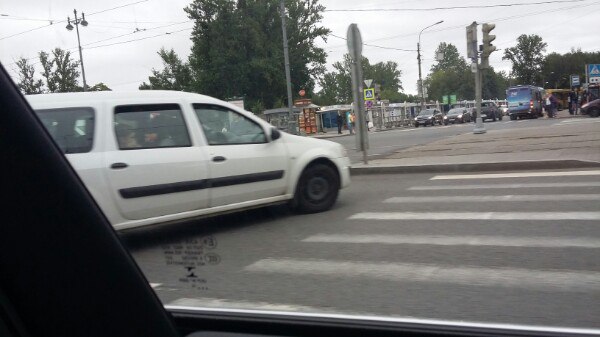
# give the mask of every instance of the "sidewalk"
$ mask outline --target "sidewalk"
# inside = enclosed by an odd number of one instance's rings
[[[471,171],[578,168],[591,167],[600,167],[600,119],[589,118],[588,116],[572,116],[566,111],[561,111],[555,124],[528,128],[495,130],[479,135],[468,133],[451,137],[424,145],[416,146],[398,151],[382,159],[372,160],[367,164],[357,164],[352,167],[353,174]]]

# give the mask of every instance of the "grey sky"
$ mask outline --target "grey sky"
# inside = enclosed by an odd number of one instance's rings
[[[9,16],[0,16],[0,60],[16,80],[15,60],[21,56],[37,61],[37,53],[41,50],[48,51],[56,47],[72,50],[73,56],[78,60],[76,32],[65,30],[67,16],[73,17],[73,8],[84,12],[89,25],[80,29],[88,86],[102,81],[114,90],[136,90],[141,82],[146,80],[152,69],[162,67],[157,52],[161,47],[172,48],[181,56],[188,57],[191,45],[189,38],[192,25],[182,10],[192,0],[108,0],[102,1],[80,0],[25,1],[1,0],[0,14]],[[579,1],[550,4],[479,9],[409,11],[345,12],[325,12],[323,25],[331,29],[334,35],[345,37],[349,23],[357,23],[365,43],[386,47],[416,50],[419,30],[442,19],[444,23],[426,30],[421,37],[423,57],[423,77],[427,74],[433,62],[435,48],[441,42],[453,43],[465,55],[465,26],[474,21],[496,23],[494,44],[500,49],[513,46],[519,34],[539,34],[548,44],[547,52],[567,52],[573,47],[588,51],[598,51],[600,47],[600,36],[593,27],[597,27],[597,18],[600,11],[600,0]],[[425,0],[392,1],[320,0],[327,9],[418,8],[538,2],[542,0],[475,0],[453,1]],[[416,93],[416,83],[418,76],[416,53],[365,46],[362,53],[373,62],[393,60],[397,62],[402,73],[402,82],[407,93]],[[330,36],[327,41],[317,42],[328,52],[328,68],[347,52],[346,41]],[[510,70],[510,63],[501,60],[502,50],[492,54],[490,62],[497,70]],[[49,24],[48,19],[54,20],[55,24],[13,37],[8,36]],[[124,7],[95,14],[94,13],[120,6]],[[145,38],[136,42],[117,43]]]

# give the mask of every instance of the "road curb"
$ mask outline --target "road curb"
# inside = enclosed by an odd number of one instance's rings
[[[458,164],[443,164],[421,165],[392,165],[368,166],[350,167],[350,175],[388,174],[409,173],[429,173],[468,172],[491,171],[528,170],[561,169],[599,168],[600,162],[577,160],[551,160],[547,161],[525,161],[503,162],[472,163]]]

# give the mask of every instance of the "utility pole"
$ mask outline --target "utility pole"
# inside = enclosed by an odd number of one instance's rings
[[[421,98],[421,110],[425,110],[425,95],[423,85],[421,67],[421,58],[420,47],[421,33],[425,30],[436,25],[440,24],[444,22],[443,20],[440,21],[435,23],[422,29],[419,34],[419,37],[417,45],[418,58],[417,56],[418,61],[419,81],[418,80],[419,91]]]
[[[352,61],[351,66],[353,101],[353,110],[356,114],[356,118],[355,122],[357,138],[356,139],[357,149],[363,152],[363,160],[364,164],[368,164],[368,158],[367,151],[369,147],[368,137],[364,105],[364,100],[362,86],[362,79],[363,77],[361,64],[362,52],[362,38],[359,30],[356,24],[352,24],[348,27],[347,36],[347,43],[350,57]]]
[[[78,45],[82,75],[83,86],[83,90],[85,93],[87,87],[84,67],[82,54],[82,50],[80,40],[80,36],[78,28],[80,24],[85,27],[89,24],[88,23],[85,19],[85,15],[82,11],[82,17],[80,20],[77,16],[77,12],[75,8],[74,10],[74,18],[75,18],[73,22],[75,25],[76,30],[77,34]],[[65,28],[70,31],[74,30],[73,29],[70,18],[68,16],[68,24]]]
[[[296,134],[296,125],[293,110],[292,90],[291,85],[291,79],[289,57],[288,44],[286,27],[285,12],[285,0],[281,0],[280,5],[282,28],[283,41],[284,57],[285,71],[287,87],[288,105],[288,126],[287,131],[292,134]]]

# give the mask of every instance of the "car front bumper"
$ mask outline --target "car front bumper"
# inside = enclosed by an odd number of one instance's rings
[[[332,160],[338,168],[340,176],[340,188],[345,188],[349,186],[351,181],[350,174],[350,165],[351,167],[350,159],[347,157],[342,157],[333,159]]]

